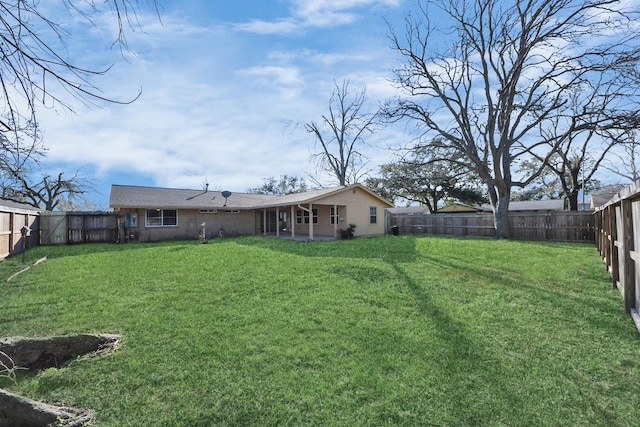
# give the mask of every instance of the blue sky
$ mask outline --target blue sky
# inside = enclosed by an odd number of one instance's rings
[[[161,22],[151,7],[137,14],[141,27],[127,36],[131,52],[122,52],[110,46],[115,28],[111,14],[96,16],[93,25],[59,10],[61,21],[71,37],[67,42],[70,58],[81,66],[97,70],[113,65],[109,72],[93,81],[107,97],[125,101],[133,98],[141,90],[141,97],[130,105],[99,103],[89,106],[72,100],[74,114],[57,108],[40,111],[40,122],[48,150],[47,163],[54,171],[79,172],[92,180],[99,194],[91,199],[101,208],[107,208],[110,184],[200,188],[206,180],[212,188],[239,192],[261,185],[264,178],[286,174],[303,177],[316,170],[310,160],[314,140],[299,124],[319,119],[326,111],[334,82],[349,78],[352,90],[366,87],[371,112],[383,100],[396,94],[391,82],[393,68],[399,66],[399,58],[389,45],[387,20],[401,30],[404,16],[416,3],[410,0],[269,0],[261,1],[191,0],[179,1],[161,0]],[[390,159],[393,153],[384,147],[405,143],[409,138],[400,129],[388,128],[368,139],[371,168]]]

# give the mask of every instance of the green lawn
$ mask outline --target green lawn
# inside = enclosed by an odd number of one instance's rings
[[[123,334],[122,346],[114,353],[98,358],[80,358],[63,369],[19,376],[17,385],[3,378],[0,385],[32,398],[94,410],[98,426],[416,426],[635,425],[640,407],[640,340],[632,319],[624,313],[619,291],[614,290],[594,245],[399,236],[307,243],[258,238],[217,239],[206,245],[195,242],[171,242],[156,244],[97,245],[34,248],[27,253],[27,263],[46,255],[49,259],[6,283],[3,279],[21,268],[20,256],[0,264],[0,334],[35,336],[86,332]]]

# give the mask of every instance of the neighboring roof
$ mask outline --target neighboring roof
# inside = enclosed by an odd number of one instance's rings
[[[560,211],[564,210],[564,200],[543,200],[541,201],[511,201],[509,204],[509,212],[520,211]],[[492,208],[491,205],[472,206],[454,203],[438,210],[439,213],[458,213],[481,212],[491,212]]]
[[[112,185],[110,199],[110,206],[116,208],[163,208],[186,209],[237,209],[241,210],[263,208],[314,202],[338,193],[355,188],[361,189],[389,206],[394,206],[359,183],[345,187],[336,187],[286,195],[282,196],[240,193],[233,193],[226,200],[220,191],[211,191],[120,185]]]
[[[538,201],[511,201],[509,204],[509,211],[560,211],[564,210],[564,200],[540,200]],[[492,209],[490,205],[482,205],[479,209],[486,211],[491,211]]]
[[[590,208],[595,209],[603,205],[604,205],[610,200],[618,193],[615,192],[606,192],[604,193],[592,194]]]
[[[24,210],[37,212],[42,211],[42,209],[34,207],[30,205],[13,201],[8,200],[0,199],[0,206],[18,210]]]
[[[387,209],[389,213],[393,214],[408,215],[425,215],[430,214],[429,209],[425,206],[412,206],[408,207],[396,207]]]
[[[456,203],[452,203],[442,208],[438,209],[438,213],[458,213],[477,212],[484,210],[479,207],[475,207],[467,205]]]

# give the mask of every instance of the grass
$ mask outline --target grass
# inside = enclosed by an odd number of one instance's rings
[[[125,337],[117,352],[98,358],[80,358],[64,369],[19,375],[17,383],[2,379],[0,385],[30,397],[65,405],[94,409],[98,426],[295,426],[318,425],[347,426],[415,426],[634,425],[640,405],[640,342],[632,320],[624,313],[619,292],[612,287],[594,245],[390,236],[349,241],[303,243],[259,238],[217,239],[204,246],[195,242],[41,247],[28,251],[28,262],[46,255],[49,260],[0,285],[0,327],[3,335],[37,336],[83,332],[120,333]],[[23,267],[19,257],[0,263],[0,280]]]

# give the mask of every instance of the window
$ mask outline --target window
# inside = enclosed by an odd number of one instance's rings
[[[225,210],[225,214],[240,214],[240,210]]]
[[[217,209],[200,209],[199,213],[200,212],[202,214],[217,214]]]
[[[377,222],[377,207],[370,207],[370,224],[376,224]]]
[[[301,225],[304,221],[304,224],[309,224],[309,212],[301,209],[297,209],[299,210],[296,210],[296,223]],[[318,210],[314,208],[313,210],[312,208],[313,219],[313,223],[316,224],[318,223]]]
[[[335,224],[339,222],[339,208],[330,207],[330,224]],[[334,211],[335,209],[335,213]]]
[[[154,210],[146,210],[146,227],[178,226],[177,217],[177,210],[167,210],[158,209]]]

